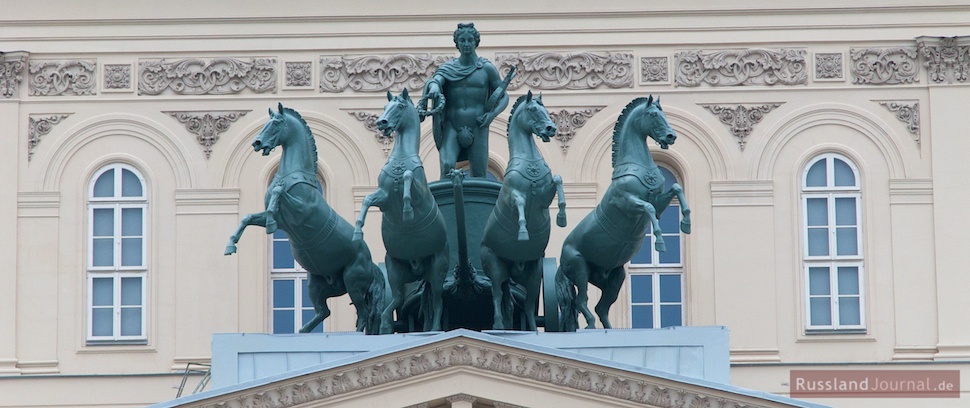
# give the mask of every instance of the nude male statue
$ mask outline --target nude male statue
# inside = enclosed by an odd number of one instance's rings
[[[508,105],[508,95],[505,90],[514,72],[509,73],[503,82],[498,70],[490,61],[477,55],[476,49],[480,42],[480,35],[473,23],[460,23],[454,33],[454,42],[461,55],[443,64],[425,84],[422,97],[417,104],[422,117],[432,116],[434,140],[440,156],[441,179],[445,179],[458,160],[469,160],[472,177],[485,177],[487,171],[488,153],[488,130],[491,123]],[[429,99],[434,107],[429,111],[427,107]]]

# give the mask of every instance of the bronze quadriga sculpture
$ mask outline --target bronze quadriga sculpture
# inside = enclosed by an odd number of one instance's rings
[[[556,279],[558,288],[563,331],[577,330],[577,310],[584,315],[588,328],[595,328],[595,319],[588,307],[587,285],[591,283],[603,291],[595,310],[604,328],[612,328],[607,315],[626,277],[624,266],[640,249],[648,227],[652,227],[656,251],[666,251],[658,218],[675,196],[679,199],[683,216],[680,227],[682,232],[690,233],[690,211],[680,185],[674,183],[670,189],[664,191],[664,178],[651,156],[646,144],[646,136],[652,137],[664,150],[675,141],[676,135],[668,123],[658,100],[654,101],[652,97],[632,100],[623,110],[615,126],[613,136],[613,169],[612,181],[605,195],[595,209],[582,220],[568,235],[563,245]]]
[[[560,175],[554,175],[541,155],[532,136],[536,136],[546,143],[556,132],[556,127],[542,103],[541,96],[534,98],[531,91],[517,99],[511,110],[508,131],[508,141],[510,158],[498,199],[485,227],[481,245],[482,265],[486,275],[490,278],[494,310],[493,329],[510,329],[512,325],[512,307],[509,277],[526,289],[523,305],[526,330],[536,330],[537,305],[542,274],[541,263],[550,235],[549,207],[557,191],[559,196],[557,223],[560,227],[566,227],[565,202]]]
[[[357,310],[357,330],[376,334],[380,323],[380,314],[386,303],[385,280],[381,271],[372,261],[370,250],[363,240],[352,241],[354,228],[331,208],[322,196],[316,175],[317,155],[315,141],[307,124],[297,112],[280,104],[278,112],[269,111],[270,118],[252,144],[254,149],[267,156],[275,147],[282,147],[282,156],[279,167],[265,196],[266,211],[246,215],[230,239],[224,254],[229,255],[237,251],[236,245],[247,225],[264,226],[268,235],[280,228],[288,235],[295,260],[307,270],[309,297],[315,309],[315,316],[299,330],[303,333],[309,332],[331,314],[325,299],[348,293]]]

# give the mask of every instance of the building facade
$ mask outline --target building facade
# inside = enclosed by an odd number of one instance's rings
[[[539,147],[550,167],[564,179],[570,227],[554,228],[547,255],[556,257],[568,230],[593,208],[610,183],[610,135],[623,107],[636,97],[657,96],[678,139],[668,150],[648,146],[668,178],[682,184],[692,212],[692,234],[667,234],[667,252],[654,252],[650,239],[629,266],[630,277],[610,315],[616,327],[723,326],[730,328],[731,384],[788,396],[791,369],[970,369],[969,277],[970,218],[963,214],[970,200],[969,117],[970,6],[949,0],[931,2],[822,0],[806,4],[755,0],[735,5],[703,0],[665,4],[622,1],[600,4],[580,1],[452,5],[444,2],[321,4],[304,0],[283,4],[171,1],[160,4],[113,2],[67,4],[44,0],[26,6],[0,1],[0,137],[9,145],[0,213],[10,232],[0,249],[0,406],[137,406],[172,399],[187,363],[208,363],[212,333],[293,333],[306,315],[305,273],[287,252],[286,236],[248,229],[235,256],[223,256],[225,242],[245,214],[263,211],[263,194],[279,162],[280,152],[261,157],[250,144],[279,102],[300,112],[315,135],[319,156],[318,174],[325,199],[346,219],[355,219],[364,197],[372,191],[392,142],[372,127],[389,91],[417,90],[440,63],[457,55],[451,36],[457,22],[474,21],[483,38],[477,51],[504,72],[516,66],[510,96],[538,91],[560,126],[555,140]],[[500,178],[508,161],[504,113],[490,129],[490,172]],[[355,311],[345,296],[328,301],[334,313],[320,331],[353,331]],[[364,231],[376,261],[383,260],[379,217],[372,216]],[[430,169],[438,162],[429,124],[424,126],[420,157]],[[907,406],[908,400],[818,400],[839,406]],[[678,224],[677,203],[662,216],[661,227]],[[959,406],[963,399],[940,399],[935,406]]]

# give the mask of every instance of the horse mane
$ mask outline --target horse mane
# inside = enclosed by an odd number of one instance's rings
[[[293,109],[287,107],[283,107],[283,112],[285,113],[292,114],[303,125],[308,142],[310,146],[313,159],[314,173],[318,167],[318,154],[314,138],[310,129],[307,123],[297,111]]]
[[[512,119],[517,109],[523,101],[527,98],[528,94],[524,94],[517,98],[512,107],[510,113],[507,130],[507,134],[510,130],[513,122]],[[541,106],[545,106],[541,101],[534,97],[532,99],[536,101]]]
[[[612,166],[615,167],[620,134],[627,119],[630,113],[637,107],[648,100],[650,98],[644,97],[640,97],[630,102],[622,111],[614,127],[612,147]]]

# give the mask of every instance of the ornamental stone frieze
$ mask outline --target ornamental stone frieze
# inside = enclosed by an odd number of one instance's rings
[[[883,106],[895,115],[896,119],[906,124],[907,131],[914,136],[918,147],[921,145],[920,134],[919,101],[874,101]]]
[[[743,151],[746,144],[746,139],[753,130],[754,125],[761,122],[768,113],[781,105],[781,103],[768,103],[770,104],[752,105],[744,105],[728,106],[709,104],[700,105],[705,108],[718,117],[721,122],[726,125],[730,131],[738,140],[739,147]]]
[[[558,128],[554,137],[559,141],[563,156],[567,153],[570,142],[575,136],[577,130],[584,126],[590,118],[604,108],[604,106],[597,106],[593,107],[588,107],[578,108],[574,110],[560,109],[556,112],[553,108],[549,110],[549,116]]]
[[[564,89],[578,90],[593,89],[603,86],[610,88],[626,88],[633,87],[634,81],[633,57],[632,53],[612,52],[591,52],[557,53],[553,52],[531,53],[518,52],[520,53],[497,53],[495,57],[496,64],[503,75],[515,66],[516,74],[507,88],[513,90],[525,85],[533,89],[549,90]]]
[[[62,60],[58,61],[29,61],[29,73],[30,77],[28,82],[29,94],[33,96],[85,95],[93,95],[96,84],[95,72],[97,65],[96,60]]]
[[[691,50],[679,52],[674,55],[675,72],[674,70],[675,85],[680,86],[695,87],[705,83],[711,86],[786,85],[807,85],[806,51],[797,49],[768,49],[754,48],[752,49],[718,50],[711,51],[703,50]]]
[[[138,66],[138,90],[140,95],[160,95],[168,91],[181,95],[218,95],[237,94],[247,90],[256,93],[275,92],[277,87],[277,60],[273,58],[210,58],[212,59],[152,60],[140,60]]]
[[[641,57],[641,83],[667,83],[669,80],[668,57]]]
[[[54,125],[58,124],[69,116],[69,113],[60,113],[56,114],[43,114],[29,115],[28,120],[29,124],[28,129],[28,162],[32,159],[35,147],[40,143],[41,137],[50,133]]]
[[[850,49],[852,79],[853,84],[889,85],[915,83],[919,81],[919,63],[917,59],[917,51],[915,47],[893,47],[889,48],[870,48]]]
[[[129,64],[105,64],[103,67],[103,88],[106,90],[131,90],[131,76],[132,66]]]
[[[363,123],[367,130],[373,132],[375,136],[375,140],[381,145],[385,157],[388,157],[389,153],[393,147],[396,132],[392,132],[390,136],[385,136],[383,131],[379,130],[375,121],[379,118],[378,114],[362,111],[349,111],[348,113],[356,119]]]
[[[592,393],[624,401],[662,407],[762,408],[748,399],[737,399],[725,393],[705,395],[693,390],[682,388],[668,380],[645,379],[642,375],[582,364],[556,357],[507,350],[477,342],[454,342],[419,352],[373,359],[363,365],[331,369],[278,382],[268,386],[253,388],[204,401],[203,407],[224,407],[228,406],[285,408],[316,401],[322,401],[382,385],[395,383],[453,368],[466,367],[500,375],[516,377],[518,381],[533,382],[537,386],[553,387]]]
[[[967,83],[970,72],[970,36],[954,37],[927,37],[923,36],[916,39],[919,52],[923,59],[923,66],[927,68],[930,81],[938,83],[946,82],[951,84],[955,81],[961,83]]]
[[[365,92],[401,91],[405,88],[413,90],[421,89],[426,81],[431,78],[437,68],[454,57],[451,55],[412,54],[352,56],[320,56],[320,92],[340,93],[348,89]]]
[[[0,95],[4,98],[11,98],[18,94],[19,84],[22,79],[22,73],[27,64],[28,53],[24,52],[0,52]]]
[[[184,125],[187,130],[197,136],[197,141],[202,147],[207,159],[211,157],[212,147],[218,140],[220,134],[228,130],[229,126],[234,122],[249,112],[248,110],[241,110],[239,111],[168,111],[162,112],[171,116]]]

